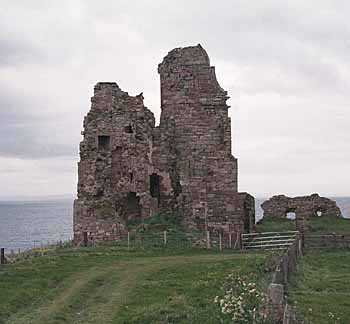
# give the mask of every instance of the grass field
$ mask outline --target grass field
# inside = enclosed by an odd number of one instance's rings
[[[265,285],[263,272],[267,259],[267,255],[233,253],[232,251],[222,253],[199,250],[177,251],[127,251],[111,247],[73,249],[69,248],[58,249],[41,256],[0,268],[0,324],[11,324],[111,323],[218,323],[218,310],[213,301],[214,297],[221,292],[220,288],[226,275],[233,272],[240,275],[256,271],[262,272],[260,285]]]
[[[314,217],[309,220],[305,222],[306,230],[311,233],[338,233],[336,234],[350,233],[350,219],[346,218],[342,218],[319,216],[321,217]],[[257,231],[262,232],[295,231],[296,229],[296,221],[285,218],[265,218],[261,223],[257,224]]]
[[[308,250],[301,262],[297,274],[293,279],[290,297],[292,301],[297,302],[296,306],[299,313],[309,320],[307,323],[323,324],[336,323],[346,324],[350,323],[350,250]],[[339,322],[334,320],[331,314],[336,318],[340,318]]]

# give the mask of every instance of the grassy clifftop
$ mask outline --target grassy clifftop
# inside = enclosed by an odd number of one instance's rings
[[[309,250],[303,258],[299,266],[298,272],[294,276],[290,291],[290,299],[296,306],[300,315],[307,320],[306,323],[314,323],[321,324],[336,323],[343,324],[350,323],[350,251],[346,249],[338,249],[326,250]]]
[[[266,259],[266,255],[234,253],[230,251],[222,253],[209,252],[202,250],[186,250],[182,251],[170,250],[127,251],[116,247],[99,247],[95,248],[61,248],[44,255],[0,268],[0,324],[24,324],[99,323],[218,323],[218,311],[212,300],[218,293],[226,275],[233,272],[240,275],[263,269]]]
[[[336,234],[350,233],[350,219],[346,218],[330,217],[321,216],[319,217],[315,217],[306,221],[304,225],[306,230],[311,233],[338,233]],[[270,218],[263,219],[260,223],[256,225],[257,231],[262,232],[294,231],[296,230],[296,221],[285,218],[274,218],[270,217]]]

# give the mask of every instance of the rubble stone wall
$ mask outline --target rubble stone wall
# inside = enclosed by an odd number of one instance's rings
[[[91,109],[84,120],[84,138],[80,145],[80,161],[78,165],[78,198],[74,206],[74,232],[77,239],[82,238],[82,231],[88,231],[91,237],[98,239],[107,239],[119,236],[127,221],[131,219],[143,219],[150,216],[158,208],[156,199],[151,196],[149,189],[149,175],[152,171],[152,164],[150,159],[152,144],[152,134],[155,122],[153,113],[144,107],[142,94],[133,98],[119,88],[116,83],[99,83],[95,86]]]
[[[317,216],[323,216],[342,217],[341,212],[335,201],[325,197],[321,197],[317,194],[311,194],[313,195],[291,198],[284,195],[280,195],[274,196],[268,200],[263,202],[261,206],[264,212],[263,218],[270,217],[285,218],[287,215],[287,213],[294,212],[297,220],[306,219]]]
[[[84,138],[80,145],[80,161],[78,165],[78,197],[74,205],[74,232],[76,241],[80,241],[85,230],[90,238],[96,240],[116,239],[124,231],[128,221],[142,221],[161,209],[177,209],[182,215],[184,225],[190,228],[227,232],[236,231],[240,232],[249,229],[250,219],[254,213],[254,198],[246,193],[240,194],[237,190],[237,159],[231,154],[231,126],[226,101],[228,97],[217,81],[214,67],[210,66],[209,57],[203,48],[199,45],[194,47],[178,48],[168,53],[158,68],[161,86],[161,110],[160,125],[156,127],[153,113],[144,106],[142,94],[134,97],[121,90],[116,83],[97,83],[92,101],[91,109],[84,120]]]
[[[237,193],[237,160],[231,155],[231,131],[230,118],[228,117],[227,94],[218,84],[215,74],[215,69],[210,64],[208,55],[201,46],[174,49],[168,54],[158,68],[161,86],[161,114],[160,129],[161,133],[166,133],[166,125],[173,123],[172,144],[173,154],[169,166],[173,167],[181,191],[177,197],[177,205],[183,211],[185,224],[190,227],[207,228],[224,228],[225,232],[242,226],[240,217],[235,218],[236,206],[234,197]]]

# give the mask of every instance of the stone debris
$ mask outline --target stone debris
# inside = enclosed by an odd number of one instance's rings
[[[224,233],[249,231],[253,225],[255,217],[254,198],[246,193],[237,193],[237,159],[231,154],[231,125],[226,102],[229,98],[216,79],[215,68],[211,66],[206,51],[199,45],[194,47],[177,48],[169,52],[158,68],[161,87],[161,114],[159,126],[155,126],[154,114],[144,106],[142,93],[137,96],[129,96],[127,92],[122,91],[116,83],[104,82],[95,86],[91,109],[84,120],[83,140],[80,144],[80,161],[78,165],[78,198],[74,204],[74,238],[77,243],[82,240],[83,232],[87,232],[90,240],[116,240],[124,233],[129,222],[141,222],[161,210],[177,210],[182,216],[183,225],[190,228]]]

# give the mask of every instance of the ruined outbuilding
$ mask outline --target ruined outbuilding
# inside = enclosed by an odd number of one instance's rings
[[[286,218],[288,213],[295,213],[296,220],[309,219],[316,216],[321,216],[342,217],[340,209],[337,205],[335,201],[325,197],[321,197],[317,194],[313,194],[309,196],[304,196],[292,198],[284,195],[280,195],[274,196],[268,200],[262,203],[261,206],[264,212],[263,217]]]
[[[238,193],[237,184],[237,160],[231,153],[231,124],[228,115],[227,92],[222,89],[217,81],[214,67],[210,66],[209,58],[205,50],[199,45],[171,50],[158,67],[161,89],[161,114],[159,126],[155,126],[154,114],[144,106],[142,94],[133,97],[121,90],[116,83],[102,82],[95,86],[91,109],[84,120],[83,140],[80,145],[80,161],[78,165],[78,198],[74,204],[74,233],[76,243],[82,239],[83,232],[87,232],[90,239],[97,240],[116,240],[125,230],[128,222],[141,222],[161,210],[177,210],[182,216],[183,224],[189,228],[226,232],[247,232],[254,223],[254,198],[246,193]]]

